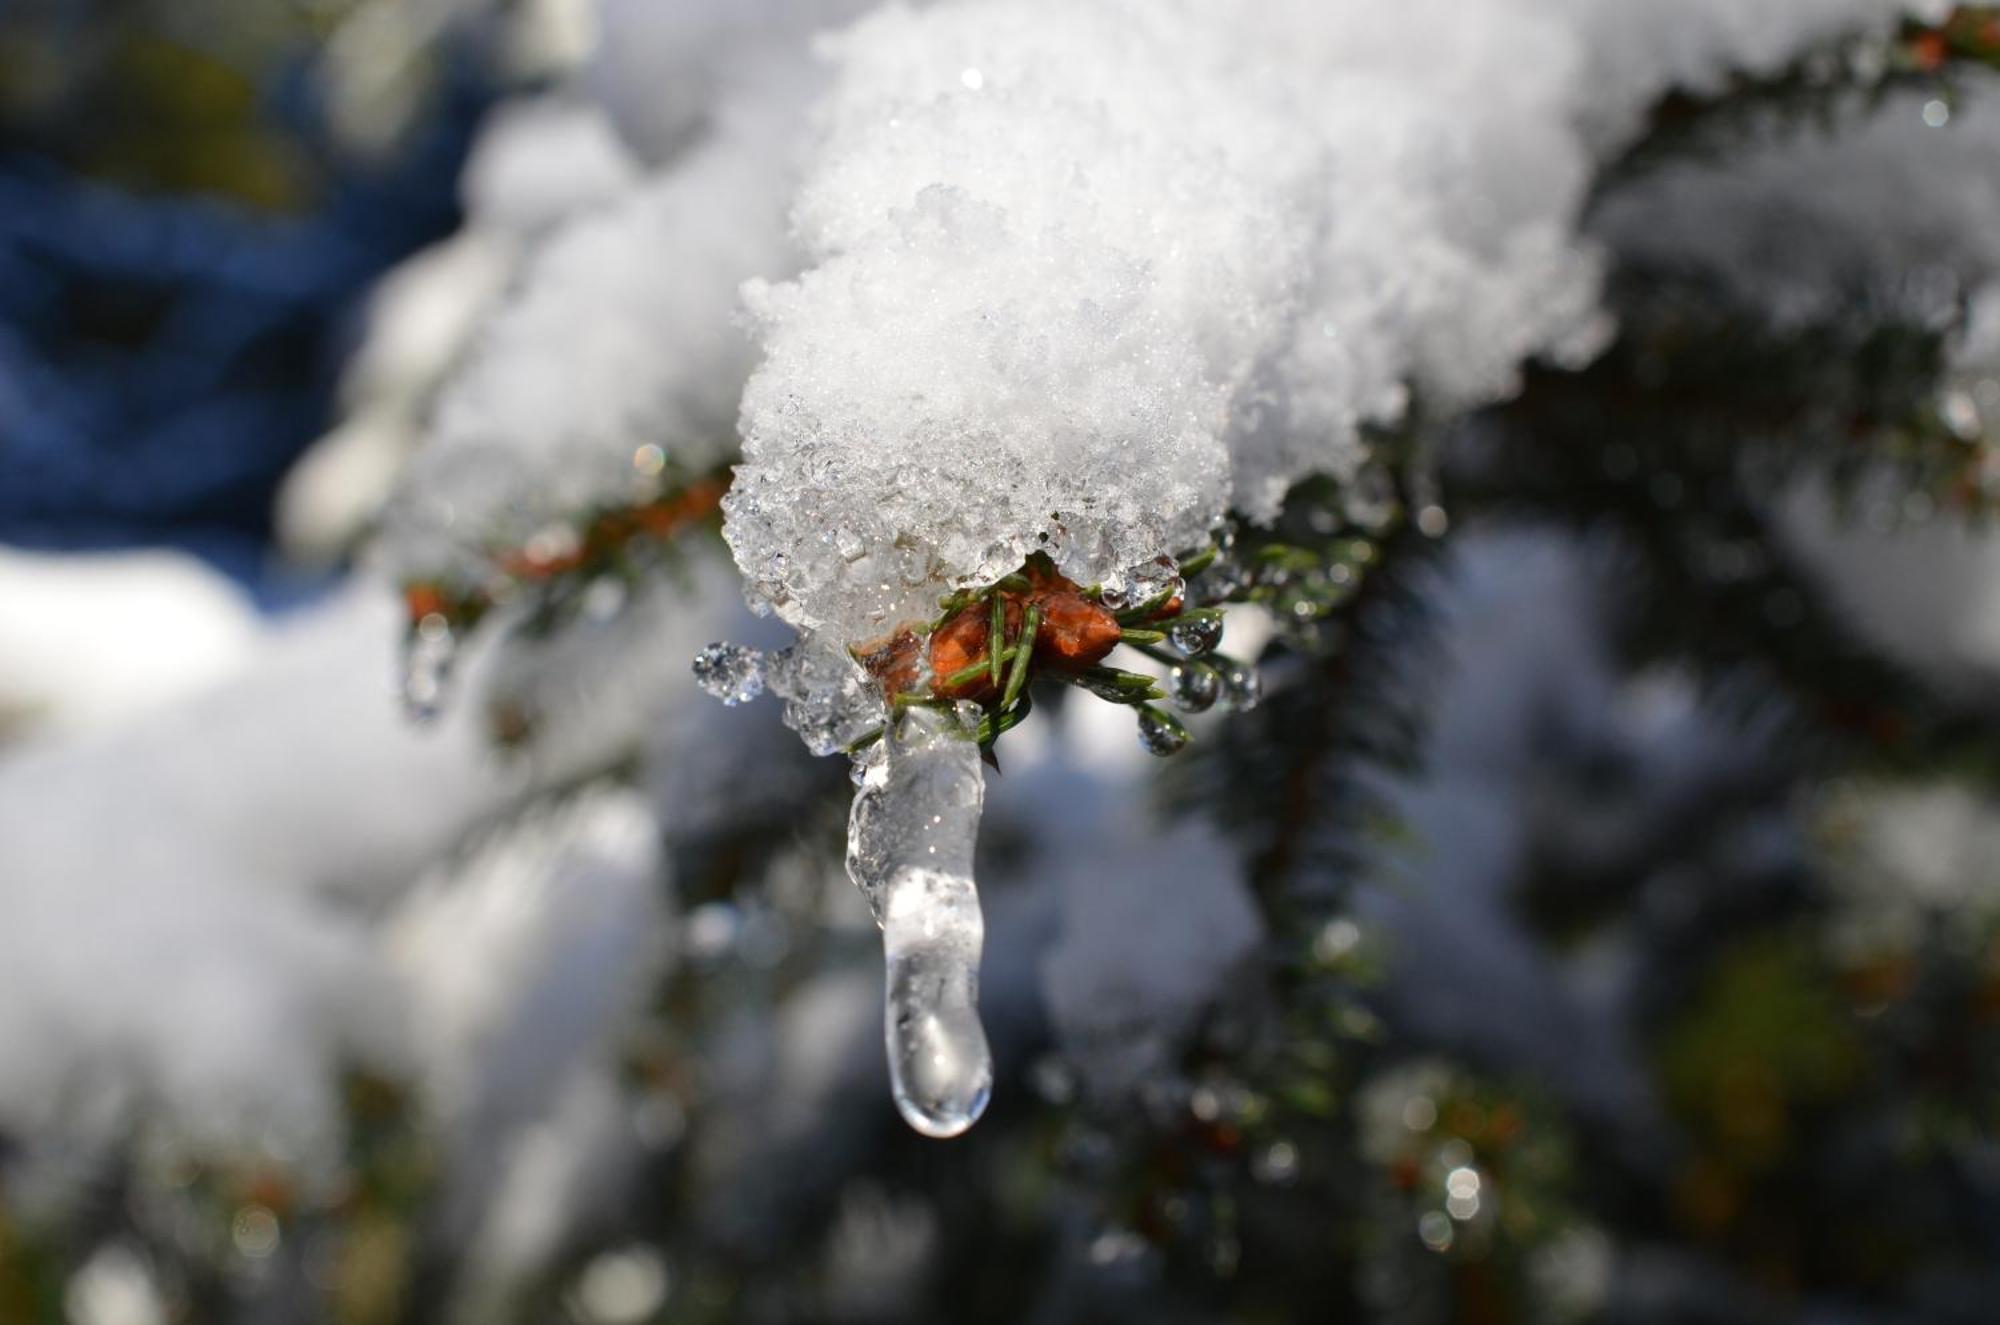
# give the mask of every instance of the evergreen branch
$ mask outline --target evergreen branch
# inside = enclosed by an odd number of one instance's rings
[[[2000,7],[1968,4],[1937,25],[1910,24],[1888,40],[1848,41],[1814,51],[1771,75],[1736,75],[1716,94],[1671,91],[1654,106],[1644,130],[1622,156],[1601,172],[1593,193],[1599,198],[1677,160],[1717,160],[1771,131],[1828,130],[1870,112],[1896,91],[1927,88],[1948,95],[1957,76],[1976,69],[2000,70]]]

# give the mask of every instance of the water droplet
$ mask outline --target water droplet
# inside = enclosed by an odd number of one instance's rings
[[[708,694],[733,707],[756,698],[765,688],[764,658],[760,651],[719,641],[704,648],[693,659],[692,670],[699,686]]]
[[[1247,712],[1257,707],[1262,698],[1262,682],[1259,670],[1253,665],[1232,660],[1222,668],[1222,689],[1225,706],[1235,712]]]
[[[1222,689],[1222,678],[1214,668],[1200,661],[1174,665],[1170,670],[1168,677],[1168,691],[1171,702],[1185,712],[1196,713],[1207,711],[1216,703]]]
[[[1177,618],[1168,628],[1168,639],[1173,648],[1191,658],[1211,652],[1221,643],[1224,629],[1222,615],[1214,612],[1192,612]]]
[[[247,1204],[237,1210],[231,1224],[231,1239],[240,1255],[253,1260],[263,1260],[277,1250],[282,1238],[281,1226],[274,1213],[263,1205]]]
[[[404,637],[400,691],[405,713],[414,722],[431,722],[439,716],[448,697],[451,676],[459,652],[457,634],[441,613],[428,613]]]
[[[1161,756],[1173,755],[1183,749],[1190,738],[1184,726],[1171,715],[1155,707],[1148,706],[1141,709],[1139,717],[1139,733],[1141,745],[1148,753]]]

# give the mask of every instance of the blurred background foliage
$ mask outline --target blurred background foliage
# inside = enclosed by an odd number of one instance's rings
[[[335,374],[354,331],[352,313],[372,280],[392,263],[457,225],[456,170],[494,81],[478,24],[458,23],[450,40],[426,40],[421,17],[440,5],[142,0],[17,0],[0,9],[0,540],[29,547],[183,544],[252,576],[270,529],[271,497],[284,470],[327,423]]]

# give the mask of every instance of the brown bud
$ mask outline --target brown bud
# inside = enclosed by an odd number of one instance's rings
[[[413,624],[432,614],[445,615],[448,604],[444,592],[438,585],[418,581],[404,587],[404,600],[407,618]]]
[[[1037,659],[1051,665],[1070,670],[1080,670],[1096,665],[1120,642],[1122,631],[1114,614],[1071,589],[1038,592],[1036,600],[1043,617],[1036,644]]]
[[[997,693],[990,674],[990,607],[985,601],[972,604],[951,615],[932,635],[930,651],[934,693],[941,698],[952,700],[970,699],[984,703]],[[1011,638],[1022,628],[1024,609],[1016,596],[1003,596],[1006,628]],[[974,677],[956,686],[946,685],[950,678],[976,665],[982,668]]]

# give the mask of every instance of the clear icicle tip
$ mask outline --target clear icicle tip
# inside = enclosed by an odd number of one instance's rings
[[[960,1135],[981,1117],[991,1095],[991,1053],[977,1011],[983,921],[970,867],[984,795],[978,744],[963,733],[954,715],[919,709],[907,712],[886,731],[877,754],[857,765],[865,770],[850,815],[847,867],[882,927],[886,972],[884,1035],[895,1101],[907,1124],[923,1135],[942,1138]]]
[[[921,1135],[946,1139],[967,1131],[982,1115],[991,1097],[992,1076],[990,1050],[977,1011],[978,960],[984,928],[970,877],[907,869],[892,886],[883,923],[887,976],[884,1031],[895,1101],[904,1120]]]

